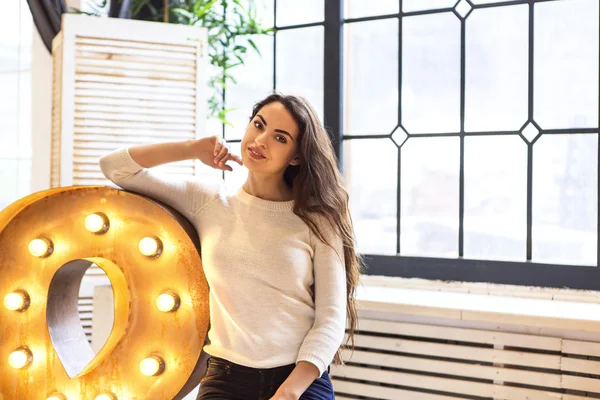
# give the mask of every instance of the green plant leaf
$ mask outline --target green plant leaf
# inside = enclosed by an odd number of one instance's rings
[[[195,21],[196,17],[195,14],[192,13],[182,8],[175,8],[170,10],[172,11],[172,12],[185,18],[187,18],[188,21]]]
[[[249,39],[247,40],[250,45],[259,55],[259,56],[263,56],[262,55],[259,49],[256,45],[252,39]]]
[[[239,9],[240,7],[243,11],[247,11],[246,10],[243,4],[238,0],[232,0],[234,4],[238,5]]]
[[[197,2],[195,7],[194,8],[194,12],[197,16],[198,18],[202,18],[205,14],[209,12],[210,10],[218,0],[212,0],[200,7],[197,6],[202,4],[201,0]]]

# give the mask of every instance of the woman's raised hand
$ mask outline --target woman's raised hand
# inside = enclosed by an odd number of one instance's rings
[[[239,156],[232,154],[226,142],[221,138],[217,136],[212,136],[196,140],[193,144],[193,155],[205,164],[216,169],[227,171],[231,171],[233,170],[231,166],[226,163],[229,161],[234,161],[243,166],[242,160]]]

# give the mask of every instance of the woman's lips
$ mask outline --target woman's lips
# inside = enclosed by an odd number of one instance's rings
[[[265,157],[263,156],[257,151],[253,148],[252,147],[248,149],[248,152],[251,158],[258,160],[260,159],[264,159]]]

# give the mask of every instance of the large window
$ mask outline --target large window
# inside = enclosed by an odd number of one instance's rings
[[[277,34],[264,44],[270,51],[243,73],[250,84],[306,95],[322,112],[345,172],[360,253],[365,253],[370,274],[600,289],[598,202],[599,13],[597,0],[494,1],[490,0],[406,0],[394,1],[338,0],[299,2],[277,0],[275,5],[266,1],[266,15],[273,15]],[[243,116],[227,138],[236,141],[243,132],[252,100],[262,97],[241,87],[234,90],[252,94]],[[269,87],[269,73],[275,74]]]
[[[30,193],[31,187],[31,47],[33,24],[26,0],[12,0],[2,4],[3,11],[0,15],[0,210],[16,200]]]

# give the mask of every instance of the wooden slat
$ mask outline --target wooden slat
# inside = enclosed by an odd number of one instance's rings
[[[112,92],[132,92],[139,95],[142,94],[164,94],[180,96],[188,96],[195,97],[195,89],[187,88],[183,88],[172,86],[167,86],[161,87],[145,85],[139,85],[124,83],[98,82],[90,82],[77,80],[74,85],[77,94],[77,90],[96,90]]]
[[[196,85],[194,81],[174,80],[170,80],[151,78],[144,78],[127,76],[121,73],[119,76],[110,75],[88,74],[81,74],[77,73],[75,76],[75,82],[84,82],[113,84],[123,86],[141,86],[153,90],[165,87],[175,89],[186,89],[190,91],[186,93],[194,93]]]
[[[78,120],[89,120],[112,121],[141,122],[163,123],[178,124],[188,124],[188,126],[194,127],[195,119],[194,115],[182,116],[167,116],[159,114],[151,115],[139,115],[132,113],[108,113],[85,111],[75,111],[75,118]]]
[[[190,137],[173,136],[153,137],[149,137],[145,139],[142,137],[134,137],[114,138],[114,140],[106,140],[94,142],[85,141],[85,136],[81,135],[76,137],[77,141],[74,147],[76,149],[86,149],[109,150],[113,150],[122,147],[129,147],[135,145],[157,143],[163,141],[176,141],[189,139]]]
[[[356,335],[355,342],[357,347],[361,347],[384,350],[413,354],[417,354],[474,361],[481,361],[493,363],[506,364],[553,369],[560,369],[560,356],[494,349],[476,348],[468,346],[432,343],[410,340],[377,337],[364,335]]]
[[[138,116],[141,118],[147,115],[156,116],[154,115],[170,116],[174,116],[186,119],[187,118],[195,119],[195,110],[191,109],[173,109],[158,107],[151,107],[147,106],[143,107],[118,106],[112,105],[90,104],[76,103],[74,109],[76,114],[99,113],[106,113],[109,118],[115,115],[129,116],[129,118]]]
[[[352,358],[353,363],[366,364],[376,366],[384,366],[394,368],[424,372],[458,376],[462,377],[483,379],[525,384],[530,384],[534,381],[537,386],[541,386],[559,389],[562,388],[561,383],[561,376],[557,374],[528,371],[455,362],[417,358],[360,351],[354,351]],[[344,359],[347,359],[346,354],[349,354],[349,350],[344,350]],[[471,351],[477,351],[476,348]]]
[[[87,66],[77,65],[75,71],[78,76],[88,75],[95,76],[127,77],[157,79],[174,82],[181,81],[195,81],[196,76],[191,73],[187,74],[168,72],[154,71],[150,69],[146,70],[126,70],[114,68]]]
[[[161,130],[174,131],[195,132],[195,126],[191,124],[161,123],[126,122],[124,121],[103,121],[91,120],[75,119],[75,127],[109,127],[118,128],[120,127],[134,129],[138,129]]]
[[[75,56],[76,61],[93,59],[100,60],[113,60],[125,62],[144,63],[151,65],[160,65],[166,63],[165,58],[150,57],[146,56],[122,54],[110,53],[100,53],[77,51]],[[192,60],[183,60],[171,59],[167,62],[173,66],[196,68],[196,62]]]
[[[367,331],[400,335],[447,340],[518,347],[556,351],[560,351],[562,339],[558,338],[543,336],[480,330],[461,328],[427,325],[400,322],[366,319],[360,319],[359,324],[360,331]]]
[[[195,106],[196,100],[194,96],[190,95],[184,95],[166,94],[158,92],[146,92],[142,93],[137,91],[120,91],[114,88],[88,89],[76,88],[75,90],[76,102],[80,102],[83,97],[91,97],[111,99],[129,99],[139,101],[150,101],[171,102],[185,104],[191,104]]]
[[[576,354],[589,356],[600,357],[600,343],[596,342],[578,341],[575,340],[563,339],[562,352],[568,354]]]
[[[175,73],[189,75],[195,75],[196,69],[194,64],[181,66],[168,63],[152,64],[154,63],[144,63],[129,61],[124,61],[112,58],[108,59],[88,58],[80,58],[76,60],[76,67],[97,67],[103,69],[109,69],[135,71],[151,71],[157,73]]]
[[[131,138],[128,140],[126,138],[119,140],[115,140],[111,142],[94,142],[76,141],[74,148],[77,149],[82,149],[84,148],[89,149],[106,150],[105,155],[108,151],[123,147],[129,147],[135,145],[153,143],[161,141],[155,138],[145,140],[136,138]]]
[[[74,162],[73,167],[73,171],[76,172],[83,172],[81,173],[94,172],[101,173],[97,162],[95,163],[82,163]]]
[[[77,140],[74,147],[76,149],[81,149],[85,148],[88,149],[109,150],[113,150],[122,147],[127,147],[135,145],[161,142],[161,138],[156,137],[152,137],[145,140],[142,138],[135,137],[133,138],[122,138],[116,139],[112,141],[100,142],[88,142]],[[184,140],[173,136],[171,137],[163,137],[162,140]]]
[[[191,111],[195,113],[195,102],[180,103],[166,102],[144,98],[138,99],[99,97],[93,97],[79,96],[75,98],[76,105],[92,104],[105,105],[119,107],[127,107],[129,106],[152,110],[152,109],[163,110],[172,109],[176,111],[187,112]]]
[[[581,396],[568,394],[564,394],[562,398],[562,400],[588,400],[592,399],[592,398],[585,396]]]
[[[562,386],[567,389],[571,389],[575,390],[591,392],[600,393],[600,379],[591,378],[583,377],[568,375],[562,375]]]
[[[336,380],[332,381],[336,393],[335,396],[336,400],[348,398],[337,394],[338,391],[343,393],[368,397],[386,400],[445,400],[456,399],[456,397],[439,395],[412,391],[400,389],[369,385],[367,384]]]
[[[188,131],[171,131],[163,130],[141,129],[136,129],[112,127],[76,127],[74,131],[76,141],[77,140],[90,140],[84,136],[87,135],[91,135],[94,137],[112,137],[117,138],[122,141],[129,137],[130,140],[149,140],[182,140],[194,138],[196,132]]]
[[[108,153],[109,152],[103,149],[93,149],[79,148],[75,148],[74,154],[75,154],[79,157],[94,157],[98,159]]]
[[[94,38],[82,36],[77,36],[75,40],[75,44],[86,45],[96,45],[103,46],[120,47],[129,49],[134,48],[160,51],[179,52],[195,54],[197,50],[195,42],[188,45],[174,44],[168,44],[149,42],[110,39],[106,38]]]
[[[332,372],[335,376],[360,380],[392,384],[410,387],[440,391],[449,393],[486,397],[497,399],[510,400],[524,399],[531,400],[540,400],[561,399],[562,395],[558,393],[541,391],[537,390],[476,382],[404,373],[350,366],[338,367],[332,365]]]
[[[91,53],[118,55],[125,55],[131,57],[138,57],[151,58],[157,60],[169,61],[174,60],[182,60],[194,62],[196,59],[196,52],[169,51],[164,49],[149,49],[137,48],[132,46],[128,47],[123,47],[107,45],[98,45],[76,44],[76,52],[79,57],[85,57]]]
[[[561,357],[561,370],[564,371],[577,372],[591,374],[596,375],[600,375],[600,361],[595,361],[580,359],[569,357]]]

